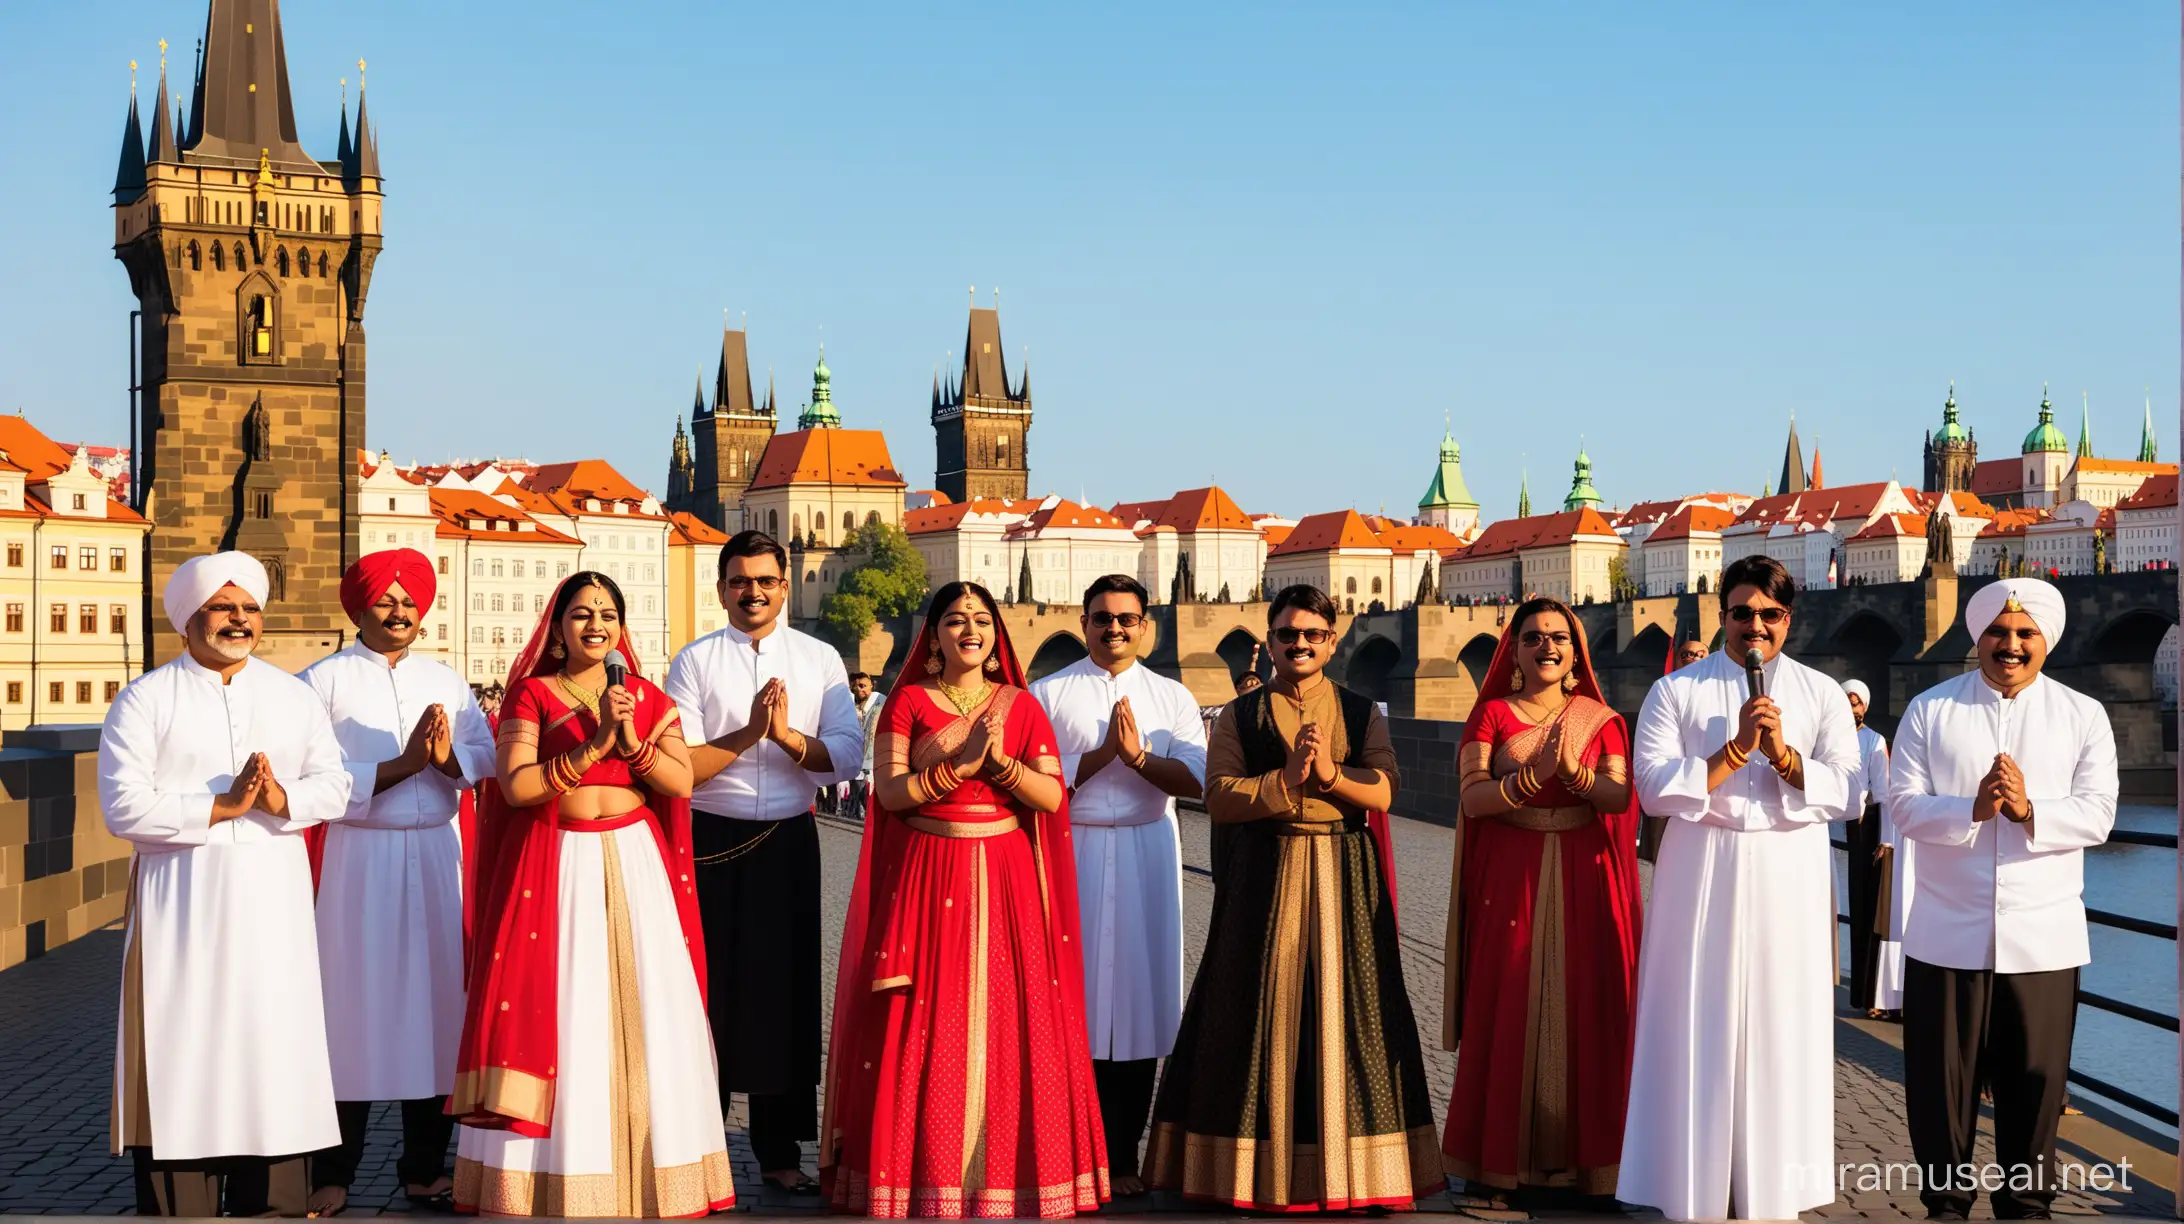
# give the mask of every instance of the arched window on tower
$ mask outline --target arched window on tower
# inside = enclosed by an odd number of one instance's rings
[[[276,262],[276,268],[279,275],[284,278],[290,275],[290,263],[288,251],[283,247],[277,251]]]
[[[211,249],[211,260],[214,271],[223,271],[225,262],[224,255],[224,248],[215,242]]]
[[[317,271],[317,276],[322,279],[328,276],[328,265],[327,256],[323,252],[318,256]]]
[[[1357,592],[1358,588],[1355,576],[1346,579],[1346,594],[1354,596]]]
[[[768,511],[768,515],[767,534],[778,537],[779,533],[778,520],[778,511]]]
[[[843,523],[844,543],[855,530],[855,519],[852,511],[843,511]]]
[[[238,242],[234,244],[233,252],[235,267],[239,271],[247,267],[247,257],[245,249],[242,243]]]
[[[195,271],[201,270],[202,262],[202,253],[198,244],[194,240],[188,245],[187,252],[190,270]]]
[[[298,275],[308,278],[312,275],[310,254],[307,248],[299,250],[297,258],[297,267]]]
[[[256,356],[264,357],[272,355],[272,306],[269,298],[263,294],[257,294],[252,297],[249,311],[251,352]]]
[[[1008,436],[1004,433],[995,435],[995,466],[1006,466],[1008,462]]]

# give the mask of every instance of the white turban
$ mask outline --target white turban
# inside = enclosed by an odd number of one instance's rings
[[[2044,580],[2029,578],[2010,578],[1996,581],[1980,589],[1968,602],[1966,612],[1966,628],[1976,641],[2006,611],[2020,610],[2030,616],[2046,640],[2046,646],[2051,651],[2058,646],[2066,624],[2066,610],[2063,598],[2057,588]]]
[[[1870,706],[1871,702],[1871,697],[1869,688],[1863,681],[1852,679],[1843,682],[1841,687],[1846,694],[1856,696],[1863,702]]]
[[[227,551],[193,558],[180,565],[168,581],[163,592],[164,611],[176,632],[186,635],[188,623],[218,591],[231,584],[239,587],[262,605],[268,597],[270,586],[268,575],[262,563],[255,557],[241,551]]]

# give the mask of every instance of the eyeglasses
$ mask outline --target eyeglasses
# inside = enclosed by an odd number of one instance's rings
[[[1273,630],[1273,637],[1283,645],[1295,645],[1300,639],[1313,646],[1324,644],[1333,636],[1333,630],[1324,628],[1301,628],[1285,627]]]
[[[785,582],[784,578],[777,576],[762,576],[752,577],[739,575],[725,579],[726,586],[733,591],[747,591],[755,587],[758,591],[767,592],[774,591]]]
[[[1523,632],[1520,638],[1520,644],[1527,648],[1536,648],[1550,642],[1559,647],[1569,647],[1573,641],[1572,635],[1566,632],[1555,632],[1551,633],[1534,630]]]
[[[1138,627],[1145,619],[1144,615],[1139,613],[1111,613],[1104,611],[1090,613],[1088,618],[1091,624],[1100,628],[1115,626],[1126,630]]]
[[[1755,617],[1766,626],[1777,626],[1789,618],[1790,614],[1788,609],[1777,607],[1770,607],[1756,610],[1747,605],[1737,605],[1729,610],[1730,619],[1739,624],[1749,624]]]

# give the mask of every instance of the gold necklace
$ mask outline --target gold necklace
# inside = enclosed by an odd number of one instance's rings
[[[556,678],[564,693],[576,701],[597,718],[600,712],[599,703],[601,694],[585,689],[578,685],[564,673],[556,673]]]
[[[1528,706],[1521,697],[1513,696],[1509,699],[1511,704],[1522,715],[1535,724],[1546,721],[1559,711],[1559,707],[1550,710],[1543,705]]]
[[[982,702],[991,690],[991,685],[981,680],[975,689],[960,688],[936,679],[935,684],[951,704],[955,706],[960,714],[967,716]]]

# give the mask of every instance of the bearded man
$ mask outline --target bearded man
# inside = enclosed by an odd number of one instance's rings
[[[104,723],[98,759],[98,790],[106,825],[135,849],[115,1067],[112,1146],[133,1156],[139,1215],[304,1215],[308,1154],[339,1141],[321,992],[310,866],[303,830],[344,815],[352,784],[325,709],[305,683],[252,655],[262,636],[268,577],[262,563],[245,553],[226,552],[191,559],[176,568],[163,593],[164,611],[187,651],[132,682],[117,696]]]

